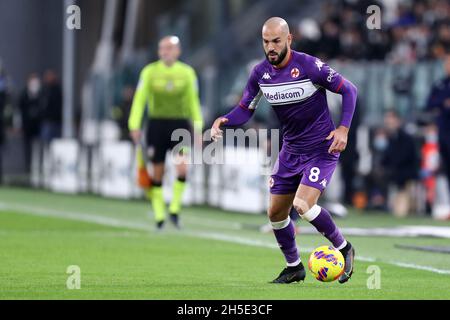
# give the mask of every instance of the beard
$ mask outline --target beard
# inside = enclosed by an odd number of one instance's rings
[[[285,58],[287,54],[288,50],[287,44],[285,47],[279,54],[274,51],[272,51],[265,53],[267,61],[271,64],[274,65],[279,65]],[[276,53],[278,57],[276,60],[271,60],[269,56],[270,53]]]

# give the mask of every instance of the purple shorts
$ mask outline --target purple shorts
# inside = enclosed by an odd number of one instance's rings
[[[330,180],[338,162],[340,154],[331,154],[324,150],[313,151],[307,154],[298,155],[290,153],[282,149],[275,164],[269,183],[271,194],[290,194],[296,192],[300,184],[306,185],[317,189],[323,192]]]

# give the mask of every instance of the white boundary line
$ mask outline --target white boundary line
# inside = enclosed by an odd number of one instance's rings
[[[45,217],[51,217],[75,221],[87,222],[105,226],[127,228],[142,231],[152,231],[152,226],[145,222],[139,223],[127,221],[120,219],[98,215],[76,212],[63,211],[46,208],[0,202],[0,210],[11,210],[21,214],[31,215]],[[177,232],[178,234],[193,237],[221,241],[245,245],[274,249],[278,249],[278,245],[260,240],[213,232],[187,231]],[[369,257],[356,256],[356,260],[367,262],[378,262],[392,265],[404,268],[433,272],[433,273],[450,275],[450,270],[434,268],[434,267],[391,261],[384,261]],[[301,248],[305,251],[312,251],[314,248]]]

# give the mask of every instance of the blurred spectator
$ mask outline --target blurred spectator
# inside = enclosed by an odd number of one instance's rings
[[[445,78],[436,83],[432,88],[427,104],[427,110],[431,112],[435,115],[439,134],[439,148],[442,161],[441,162],[446,175],[450,194],[450,53],[448,53],[444,61],[445,70],[446,74]]]
[[[344,204],[352,204],[355,190],[355,186],[357,177],[357,167],[359,159],[359,155],[357,149],[357,134],[358,128],[360,124],[361,112],[360,106],[358,100],[352,122],[352,125],[348,135],[348,139],[346,148],[345,152],[341,153],[340,158],[340,162],[342,170],[342,175],[344,186]]]
[[[424,129],[424,134],[425,140],[421,150],[421,166],[420,175],[425,192],[425,212],[429,214],[432,212],[432,207],[434,203],[436,194],[436,182],[439,165],[438,128],[433,124],[428,124]]]
[[[450,50],[450,2],[446,0],[384,0],[380,1],[364,0],[329,0],[322,6],[319,21],[319,34],[312,39],[305,34],[305,27],[301,25],[295,34],[295,49],[306,52],[324,59],[383,60],[387,58],[395,63],[414,63],[418,61],[441,58]],[[381,8],[382,20],[381,30],[369,30],[366,26],[366,9],[371,5],[376,5]]]
[[[388,136],[386,130],[383,128],[376,128],[372,140],[372,169],[367,179],[369,199],[369,208],[377,210],[388,210],[387,202],[388,186],[388,181],[385,168],[383,164],[383,158],[388,146]]]
[[[407,27],[400,25],[393,28],[391,33],[392,37],[391,41],[392,41],[393,45],[392,49],[389,55],[389,60],[393,63],[414,63],[416,60],[416,55],[412,41],[409,39]]]
[[[30,170],[31,156],[31,152],[33,140],[39,137],[41,121],[41,82],[39,76],[33,72],[28,78],[27,85],[20,94],[19,101],[19,109],[21,114],[22,126],[22,130],[24,138],[24,147],[25,159],[28,171]]]
[[[391,208],[396,216],[402,217],[406,216],[411,209],[414,180],[417,180],[419,169],[419,157],[416,148],[414,138],[402,128],[402,122],[398,114],[392,110],[385,113],[384,122],[388,137],[388,144],[386,149],[383,154],[382,164],[385,168],[387,174],[387,178],[390,184],[397,188],[393,200]]]
[[[341,50],[341,58],[344,58],[353,60],[357,60],[364,59],[366,55],[366,46],[363,45],[363,40],[361,32],[355,26],[350,28],[346,29],[342,32],[340,36]]]
[[[62,125],[62,90],[56,73],[52,70],[47,70],[44,75],[44,85],[42,91],[42,112],[41,117],[42,121],[40,133],[40,137],[43,142],[47,144],[49,143],[55,138],[61,137]]]
[[[390,49],[390,41],[388,33],[382,30],[372,30],[368,33],[366,43],[367,47],[366,54],[366,58],[369,60],[383,60]]]
[[[340,33],[339,27],[333,20],[329,19],[323,23],[321,32],[322,36],[321,40],[319,44],[319,54],[318,52],[319,57],[325,60],[332,58],[336,58],[339,54],[341,50],[340,36],[339,31]]]
[[[437,35],[432,44],[432,56],[435,58],[442,58],[445,56],[446,52],[450,52],[450,22],[445,22],[447,23],[440,24],[438,28],[436,33]]]
[[[311,55],[316,56],[319,48],[321,33],[319,26],[315,19],[307,18],[301,21],[296,29],[294,29],[294,39],[295,41],[293,46],[295,50],[307,53]]]

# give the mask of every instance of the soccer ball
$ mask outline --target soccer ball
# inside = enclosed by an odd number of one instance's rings
[[[322,246],[315,249],[311,254],[308,263],[309,268],[311,272],[317,280],[324,282],[331,282],[337,280],[341,276],[344,271],[344,260],[343,256],[340,251],[331,246]]]

